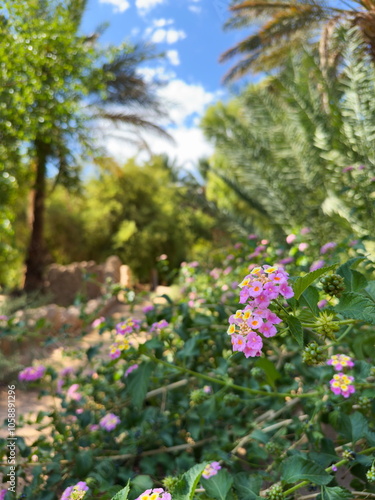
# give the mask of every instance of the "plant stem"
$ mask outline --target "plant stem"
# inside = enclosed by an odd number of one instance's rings
[[[150,358],[150,359],[167,367],[181,371],[210,382],[215,383],[226,386],[233,389],[242,391],[254,395],[259,395],[286,398],[284,397],[297,398],[301,398],[314,397],[320,394],[316,391],[303,394],[282,393],[276,392],[269,392],[240,386],[236,384],[207,375],[173,364],[157,358],[153,354],[142,353]]]
[[[304,481],[287,490],[283,492],[285,497],[289,495],[295,491],[311,483],[311,481],[307,480]],[[350,460],[348,459],[344,459],[333,465],[337,468],[348,463]],[[359,454],[366,454],[371,453],[375,451],[375,447],[371,447],[358,453]],[[328,473],[332,472],[332,466],[329,467],[324,470]]]

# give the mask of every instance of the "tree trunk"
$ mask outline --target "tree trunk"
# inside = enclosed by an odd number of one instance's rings
[[[46,169],[47,159],[49,152],[49,144],[44,142],[42,139],[37,138],[34,142],[36,158],[36,176],[33,197],[33,211],[32,228],[30,241],[25,262],[26,266],[26,271],[24,289],[27,292],[43,289],[43,277],[45,261],[44,234],[44,220],[45,204],[46,182]]]

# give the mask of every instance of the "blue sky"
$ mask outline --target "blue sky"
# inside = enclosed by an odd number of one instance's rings
[[[222,27],[227,16],[227,7],[229,0],[89,0],[81,30],[87,33],[93,32],[100,24],[107,22],[109,25],[101,38],[102,43],[120,44],[125,41],[149,41],[155,43],[158,50],[166,53],[166,58],[153,63],[149,63],[142,69],[145,77],[151,79],[156,76],[165,81],[165,85],[160,91],[160,97],[169,111],[172,121],[164,124],[176,141],[174,146],[154,137],[146,137],[152,149],[156,153],[166,152],[190,169],[199,156],[208,156],[212,151],[210,146],[204,139],[198,125],[200,118],[208,106],[218,100],[228,98],[229,91],[220,82],[228,66],[218,63],[219,55],[243,37],[243,33],[235,32],[224,32]],[[134,148],[117,139],[112,138],[106,141],[109,152],[121,161],[137,152]]]

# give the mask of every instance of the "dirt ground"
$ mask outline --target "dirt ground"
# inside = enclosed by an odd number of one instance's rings
[[[45,359],[41,360],[41,364],[46,364],[51,365],[58,371],[64,368],[69,367],[78,368],[86,359],[78,359],[72,361],[72,358],[64,355],[64,351],[68,348],[73,348],[84,352],[90,347],[102,343],[102,347],[98,355],[107,358],[108,354],[109,346],[112,342],[110,333],[106,332],[100,336],[97,330],[93,330],[81,339],[71,339],[63,346],[57,348],[52,351],[47,363]],[[49,396],[40,397],[38,391],[21,389],[16,386],[16,419],[18,422],[21,415],[32,418],[36,416],[39,411],[50,409],[59,404],[59,400]],[[111,317],[119,321],[124,318],[133,317],[139,319],[144,317],[142,311],[143,307],[152,303],[163,303],[166,301],[160,296],[164,294],[173,295],[175,292],[168,287],[158,287],[154,295],[153,301],[147,300],[140,304],[135,306],[131,313],[129,305],[118,302],[109,309],[106,316]],[[35,425],[23,425],[17,427],[16,435],[24,438],[27,444],[32,444],[39,435]],[[7,387],[0,387],[0,421],[2,424],[7,415]],[[8,428],[3,424],[0,429],[0,437],[8,437]]]

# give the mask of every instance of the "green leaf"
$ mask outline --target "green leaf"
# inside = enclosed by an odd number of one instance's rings
[[[352,429],[352,439],[353,445],[360,439],[364,438],[368,430],[368,423],[365,417],[359,412],[356,412],[349,416],[350,420]]]
[[[268,383],[274,388],[275,388],[275,381],[281,377],[281,375],[276,368],[273,362],[265,358],[260,358],[255,362],[255,366],[261,368],[264,372]]]
[[[153,488],[153,482],[150,476],[145,474],[140,474],[142,475],[137,475],[131,482],[131,496],[132,498],[136,498],[142,494],[145,490]]]
[[[352,291],[358,291],[363,289],[367,287],[368,283],[368,282],[364,275],[358,271],[352,270]]]
[[[150,376],[152,371],[152,363],[145,363],[147,362],[141,364],[139,368],[133,373],[131,379],[129,376],[129,381],[127,386],[127,390],[129,393],[133,403],[135,407],[140,408],[142,405],[147,392],[148,385]]]
[[[302,325],[298,318],[294,316],[290,315],[289,314],[285,320],[287,324],[292,335],[299,345],[302,348],[304,344],[303,341],[303,330]]]
[[[83,477],[87,475],[90,471],[93,465],[93,454],[91,450],[90,451],[86,451],[77,453],[75,456],[75,464],[74,471],[78,477]]]
[[[311,312],[315,315],[319,314],[319,309],[317,305],[319,301],[319,293],[317,289],[313,286],[309,286],[302,294],[300,298],[300,304],[309,308]]]
[[[225,500],[230,489],[233,483],[233,477],[229,474],[227,470],[222,469],[214,476],[208,479],[201,478],[201,483],[208,495],[216,500]]]
[[[344,279],[345,286],[347,291],[353,291],[357,290],[353,287],[353,272],[352,268],[356,267],[359,263],[365,259],[365,257],[356,257],[351,259],[337,268],[336,273],[342,276]],[[359,281],[357,284],[359,285]],[[358,282],[358,276],[357,279]],[[366,282],[367,284],[367,279]]]
[[[295,299],[298,300],[302,294],[315,280],[331,270],[335,269],[337,267],[337,263],[329,266],[323,267],[307,274],[305,276],[297,278],[293,285],[294,295]]]
[[[173,500],[192,500],[195,494],[195,490],[200,479],[203,471],[207,464],[207,461],[206,463],[196,465],[183,474],[176,485],[175,489],[173,491]]]
[[[345,439],[350,440],[352,439],[352,427],[350,419],[348,416],[340,411],[334,411],[329,414],[329,422],[335,430],[339,432]]]
[[[366,292],[375,303],[375,280],[372,280],[368,282],[368,285],[367,285],[365,290]]]
[[[294,455],[283,462],[281,479],[288,484],[303,480],[308,480],[315,484],[322,485],[328,484],[332,480],[332,476],[325,471],[323,467],[301,456]]]
[[[351,500],[352,498],[352,494],[347,490],[343,488],[337,486],[333,487],[322,486],[320,495],[318,495],[317,500]]]
[[[257,500],[261,498],[259,494],[262,483],[262,478],[258,476],[249,476],[246,472],[242,472],[235,475],[235,479],[234,486],[237,492],[239,500]]]
[[[111,500],[127,500],[128,498],[129,491],[130,487],[129,484],[129,480],[126,486],[126,487],[119,491]]]
[[[352,292],[348,292],[343,294],[341,298],[339,303],[334,307],[335,311],[339,313],[345,318],[355,319],[367,322],[375,325],[375,309],[373,301],[361,294]]]

